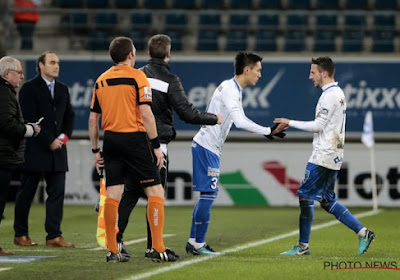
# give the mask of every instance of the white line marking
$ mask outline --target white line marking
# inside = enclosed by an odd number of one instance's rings
[[[124,243],[125,245],[129,245],[139,243],[146,241],[147,241],[147,238],[141,238],[139,239],[132,240],[125,242],[124,240]],[[97,247],[95,248],[88,249],[86,250],[92,251],[96,251],[105,250],[101,247]],[[177,234],[164,234],[163,237],[165,238],[174,236]]]
[[[207,256],[203,257],[198,257],[185,261],[179,262],[175,264],[164,267],[148,272],[136,275],[125,279],[128,280],[135,280],[142,279],[157,275],[162,273],[167,272],[200,262],[214,258],[219,256]],[[269,243],[289,237],[297,235],[300,231],[297,230],[270,238],[248,243],[248,244],[243,245],[222,251],[220,256],[229,253],[231,253],[258,246]],[[341,223],[335,219],[334,221],[329,222],[318,225],[312,227],[312,230],[317,230],[335,225]],[[361,218],[378,214],[383,212],[381,209],[376,211],[370,211],[354,215],[357,218]]]
[[[0,272],[3,271],[9,270],[13,268],[9,267],[5,267],[7,268],[0,268]]]

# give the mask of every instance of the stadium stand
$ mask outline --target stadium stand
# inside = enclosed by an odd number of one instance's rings
[[[115,0],[114,4],[116,8],[123,9],[129,9],[136,8],[138,7],[138,3],[137,0]]]
[[[228,31],[226,37],[226,43],[225,50],[228,51],[242,51],[247,50],[248,43],[247,42],[248,37],[247,32],[243,31]]]
[[[360,52],[364,50],[364,45],[363,47],[364,41],[364,32],[356,31],[345,31],[342,36],[342,51],[345,52]]]
[[[400,51],[400,29],[399,0],[43,0],[43,4],[40,8],[42,19],[35,32],[34,39],[40,43],[39,37],[56,35],[72,42],[65,44],[67,51],[72,45],[76,51],[80,45],[89,50],[104,50],[97,31],[101,31],[111,37],[126,34],[133,36],[143,36],[148,39],[151,35],[162,32],[168,32],[177,40],[175,50],[190,51],[218,51],[231,50],[245,46],[260,51],[281,51],[286,52],[305,51],[387,53]],[[9,18],[10,33],[14,36],[20,36]],[[53,20],[58,19],[59,27],[54,29]],[[17,43],[7,42],[8,49]],[[144,49],[142,43],[137,50]],[[243,40],[243,32],[247,33]]]
[[[270,31],[260,31],[256,33],[255,38],[255,51],[277,51],[277,36],[276,32]]]

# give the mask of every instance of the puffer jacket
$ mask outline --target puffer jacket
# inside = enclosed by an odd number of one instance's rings
[[[24,136],[26,132],[26,128],[20,107],[16,97],[16,90],[6,81],[0,77],[0,165],[19,164],[24,162],[24,157],[25,141]]]
[[[150,82],[152,90],[152,111],[155,117],[158,135],[161,143],[168,143],[176,137],[176,132],[173,123],[173,111],[175,111],[181,120],[191,124],[211,125],[215,125],[218,120],[217,115],[200,111],[194,108],[192,103],[189,102],[179,78],[170,72],[170,67],[163,59],[153,58],[144,67],[140,68],[146,75]]]

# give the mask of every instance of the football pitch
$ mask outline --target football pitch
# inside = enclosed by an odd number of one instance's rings
[[[289,249],[298,242],[298,208],[244,207],[213,207],[212,218],[207,239],[208,244],[215,250],[224,253],[217,257],[196,257],[188,255],[184,250],[189,235],[192,207],[166,207],[165,244],[185,259],[175,263],[155,263],[143,257],[146,246],[145,207],[139,206],[133,212],[123,240],[133,255],[130,263],[105,263],[106,250],[99,250],[95,239],[97,216],[92,206],[65,206],[62,228],[64,238],[69,242],[76,243],[77,249],[45,247],[44,215],[45,211],[44,205],[33,204],[30,215],[30,238],[40,245],[36,247],[20,247],[13,244],[13,219],[14,204],[7,203],[4,218],[0,227],[0,246],[16,255],[12,258],[0,257],[0,279],[91,279],[95,280],[110,279],[230,279],[381,279],[400,279],[400,208],[386,208],[374,213],[368,208],[351,208],[352,213],[359,216],[363,224],[374,231],[377,237],[366,254],[357,256],[358,241],[354,233],[341,224],[337,223],[333,216],[320,209],[316,209],[310,243],[311,255],[298,257],[284,257],[279,254]]]

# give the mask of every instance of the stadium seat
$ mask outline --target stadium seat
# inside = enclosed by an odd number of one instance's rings
[[[297,11],[293,12],[288,12],[287,15],[287,26],[288,30],[292,30],[303,31],[308,29],[308,23],[309,17],[308,12],[302,11]]]
[[[377,31],[388,30],[395,30],[396,26],[396,16],[395,12],[389,11],[383,11],[379,12],[375,12],[373,17],[374,21],[373,30]]]
[[[173,12],[168,12],[165,16],[165,28],[169,29],[170,30],[182,30],[186,28],[188,23],[188,17],[186,12],[180,12],[177,11]]]
[[[109,0],[86,0],[88,8],[95,8],[97,9],[106,8],[110,7],[109,2]]]
[[[301,31],[287,31],[284,36],[285,42],[284,47],[284,51],[291,52],[302,51],[306,50],[306,33]]]
[[[277,36],[276,32],[270,31],[260,31],[255,34],[255,51],[277,51]]]
[[[318,31],[329,30],[333,31],[337,29],[337,14],[336,12],[328,11],[317,11],[316,13],[315,30]]]
[[[116,12],[111,10],[110,12],[104,12],[96,13],[95,16],[95,24],[96,28],[101,29],[112,29],[116,27],[118,21]]]
[[[173,0],[172,4],[172,8],[175,9],[196,9],[196,0]]]
[[[383,31],[385,32],[373,32],[372,35],[372,52],[393,52],[394,50],[394,36],[392,32],[387,32]]]
[[[243,31],[228,31],[226,35],[226,43],[225,50],[228,51],[243,51],[247,49],[247,36],[248,38],[247,32]]]
[[[142,51],[140,50],[145,50],[147,47],[147,41],[145,32],[142,30],[132,30],[125,34],[126,37],[131,38],[134,44],[136,49]]]
[[[82,0],[57,0],[57,5],[62,8],[83,8],[84,6],[84,1]]]
[[[233,9],[240,9],[249,10],[254,8],[253,4],[253,0],[230,0],[230,8]]]
[[[316,9],[323,9],[336,10],[340,9],[339,0],[317,0],[316,3]]]
[[[364,37],[364,33],[359,31],[345,31],[342,36],[343,42],[342,47],[342,51],[345,52],[360,52],[364,50],[364,43],[363,45]]]
[[[336,51],[336,37],[335,32],[327,31],[318,31],[320,32],[315,32],[314,37],[314,41],[313,50],[319,52],[332,52]]]
[[[218,32],[214,31],[200,31],[202,32],[198,32],[197,41],[197,45],[196,49],[199,51],[216,51],[219,49],[218,46]]]
[[[126,9],[137,8],[138,6],[137,0],[115,0],[114,4],[116,8]]]
[[[258,14],[257,18],[258,18],[257,26],[257,30],[274,30],[279,29],[280,23],[280,19],[279,12],[267,11],[265,12],[263,11]]]
[[[144,0],[144,7],[150,9],[166,9],[167,7],[167,5],[166,0]]]
[[[152,24],[152,16],[151,12],[147,11],[134,11],[130,16],[130,22],[132,26],[133,29],[148,29]]]
[[[108,50],[110,42],[110,37],[106,32],[98,30],[93,30],[88,33],[86,48],[89,50],[94,50],[94,51],[98,50]]]
[[[352,9],[363,10],[367,10],[368,8],[368,0],[347,0],[345,3],[345,9]]]
[[[367,28],[366,23],[366,13],[362,11],[354,11],[350,12],[345,12],[344,17],[344,29],[347,30],[352,30],[357,31],[364,30]]]
[[[282,4],[281,0],[259,0],[258,3],[258,8],[261,9],[280,9],[282,8]]]
[[[200,8],[203,9],[223,9],[225,4],[224,2],[226,1],[222,0],[201,0]]]
[[[171,47],[172,51],[179,51],[183,50],[183,37],[185,35],[181,32],[173,30],[165,30],[163,33],[167,35],[171,38]]]
[[[249,20],[250,14],[245,12],[232,12],[231,14],[230,12],[228,26],[229,30],[244,30],[249,28]]]
[[[396,0],[375,0],[374,3],[376,11],[377,10],[394,10],[398,9],[398,1]]]
[[[291,10],[292,9],[304,9],[304,10],[312,8],[311,7],[311,1],[309,0],[288,0],[287,7],[287,9]]]
[[[75,31],[83,31],[87,29],[88,25],[88,15],[86,11],[82,11],[84,12],[69,12],[66,14],[62,16],[62,23],[63,27],[66,27]]]
[[[220,29],[221,25],[221,14],[218,12],[213,11],[207,12],[209,11],[204,11],[200,13],[199,18],[199,29],[205,29],[209,30],[212,29],[216,29],[214,30]]]

